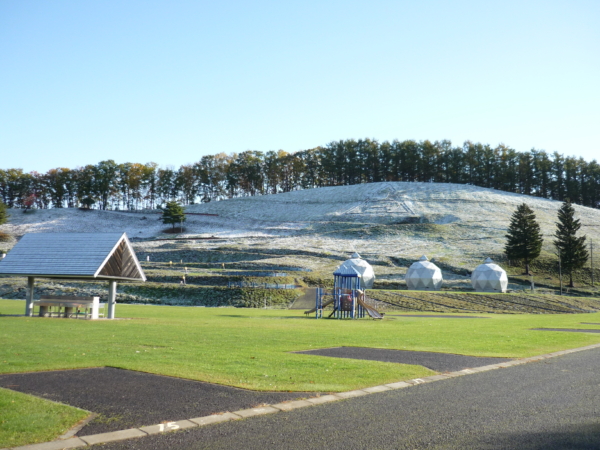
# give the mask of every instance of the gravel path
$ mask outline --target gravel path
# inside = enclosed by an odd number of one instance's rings
[[[502,449],[537,450],[600,450],[600,349],[594,349],[538,362],[435,382],[297,410],[160,435],[156,435],[94,447],[106,450],[160,450],[164,449],[193,450],[205,449],[220,450],[242,449],[247,450],[282,449],[306,450],[311,449],[346,450],[462,449],[477,450]]]
[[[101,415],[77,432],[80,436],[191,418],[254,407],[264,404],[274,404],[284,401],[315,396],[318,393],[302,393],[256,392],[225,386],[145,373],[106,367],[87,369],[0,375],[0,386],[78,407]]]
[[[442,353],[396,350],[380,349],[356,347],[335,347],[337,348],[322,349],[294,352],[298,353],[323,356],[367,360],[407,364],[420,365],[438,372],[448,372],[494,364],[510,361],[510,359],[501,358],[477,357]]]

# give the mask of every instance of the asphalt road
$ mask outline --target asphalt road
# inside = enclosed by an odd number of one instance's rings
[[[129,449],[235,449],[254,450],[275,449],[485,449],[561,450],[600,449],[600,348],[533,363],[460,377],[323,405],[161,435],[156,435],[94,447],[106,450]]]
[[[0,375],[0,386],[84,409],[99,414],[76,434],[82,436],[198,417],[224,412],[252,408],[265,404],[275,404],[285,401],[318,396],[317,392],[257,392],[226,386],[107,367],[99,368],[21,373]],[[420,352],[350,347],[314,350],[300,353],[421,365],[439,372],[454,371],[507,361],[501,358],[486,358],[430,352]]]

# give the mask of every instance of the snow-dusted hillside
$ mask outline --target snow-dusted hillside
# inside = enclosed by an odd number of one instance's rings
[[[225,238],[235,245],[299,250],[321,254],[344,255],[356,251],[371,259],[393,257],[416,259],[425,253],[429,258],[443,259],[455,265],[472,268],[487,256],[502,253],[509,219],[518,204],[525,202],[535,211],[545,236],[544,250],[553,253],[552,241],[559,202],[466,185],[449,184],[389,182],[324,188],[257,197],[240,198],[187,207],[188,213],[215,214],[219,216],[188,215],[185,236],[216,236]],[[161,236],[165,226],[159,221],[160,213],[138,213],[53,209],[24,214],[19,210],[13,211],[9,224],[1,226],[0,230],[19,236],[29,232],[119,232],[123,231],[133,238],[151,238]],[[582,232],[600,243],[600,210],[577,206],[576,211],[583,224]],[[210,248],[214,243],[198,241],[186,244],[190,248]],[[163,244],[148,242],[136,244],[141,249],[150,249]],[[418,227],[401,223],[428,223],[432,226]]]
[[[548,249],[554,232],[557,213],[561,202],[466,185],[433,183],[385,182],[350,186],[330,187],[257,197],[235,199],[189,207],[187,211],[194,212],[218,214],[222,222],[231,225],[249,223],[264,223],[273,233],[279,228],[298,229],[319,223],[330,222],[364,224],[394,224],[406,222],[431,223],[448,226],[448,230],[455,230],[443,239],[459,247],[474,247],[465,243],[482,240],[481,252],[486,254],[485,245],[489,246],[487,252],[498,253],[504,244],[504,236],[511,217],[518,205],[525,202],[534,210],[545,235]],[[575,206],[577,214],[583,224],[581,232],[596,240],[600,239],[600,210],[585,207]],[[421,248],[429,254],[440,247],[439,238],[435,244],[426,241],[425,245],[418,244],[422,238],[412,236],[409,240],[401,242],[404,251],[412,246]],[[399,238],[389,236],[388,244]],[[279,227],[267,226],[279,223]]]
[[[371,223],[395,223],[415,217],[422,217],[425,221],[443,224],[458,221],[472,223],[506,223],[518,205],[524,202],[534,209],[540,221],[549,226],[554,226],[557,211],[561,202],[499,191],[468,185],[439,183],[383,182],[348,186],[329,187],[263,196],[241,198],[187,207],[189,212],[217,214],[223,218],[244,221],[299,222],[340,221]],[[584,224],[600,224],[600,210],[575,206]]]

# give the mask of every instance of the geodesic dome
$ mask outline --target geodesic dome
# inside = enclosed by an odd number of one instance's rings
[[[441,271],[436,265],[430,262],[426,256],[422,256],[419,261],[416,262],[411,265],[408,270],[405,277],[408,289],[413,290],[440,290],[443,282],[443,279]]]
[[[478,292],[506,292],[508,284],[508,280],[506,272],[499,266],[493,263],[492,258],[487,258],[484,264],[479,265],[471,274],[471,280],[473,288]]]
[[[368,262],[361,258],[358,253],[351,254],[351,259],[346,260],[343,264],[344,266],[353,267],[361,276],[361,284],[362,288],[367,289],[372,289],[375,276],[372,266]]]

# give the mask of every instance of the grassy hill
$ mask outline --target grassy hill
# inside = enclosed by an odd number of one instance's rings
[[[390,290],[405,290],[404,275],[408,266],[424,254],[441,267],[444,275],[444,289],[454,292],[470,290],[469,273],[489,255],[510,273],[510,289],[521,290],[529,286],[529,281],[519,276],[522,268],[510,266],[503,256],[506,232],[510,217],[518,204],[525,202],[534,210],[541,225],[545,240],[542,256],[533,266],[536,285],[547,294],[554,294],[558,285],[557,264],[552,243],[556,217],[560,202],[465,185],[450,184],[389,182],[324,188],[257,197],[240,198],[187,207],[188,217],[184,232],[177,235],[165,234],[159,212],[85,211],[74,209],[39,210],[25,214],[18,210],[12,212],[10,223],[0,227],[0,231],[18,237],[28,232],[76,232],[125,231],[132,240],[150,280],[144,285],[120,285],[120,301],[160,301],[218,305],[257,306],[290,302],[299,291],[264,288],[264,284],[293,284],[301,287],[331,284],[332,270],[356,250],[374,266],[377,278],[375,289]],[[600,210],[576,206],[576,212],[582,223],[582,233],[600,243]],[[5,279],[0,282],[0,298],[24,297],[24,280]],[[600,291],[590,285],[590,268],[576,274],[577,288],[570,294],[599,296]],[[103,286],[47,283],[39,286],[54,293],[84,289],[105,294]],[[12,248],[13,240],[0,244],[0,250]],[[179,284],[187,266],[186,287]],[[600,263],[596,263],[596,280],[600,281]],[[242,283],[242,288],[228,288],[232,282]],[[263,276],[271,272],[279,277]]]

